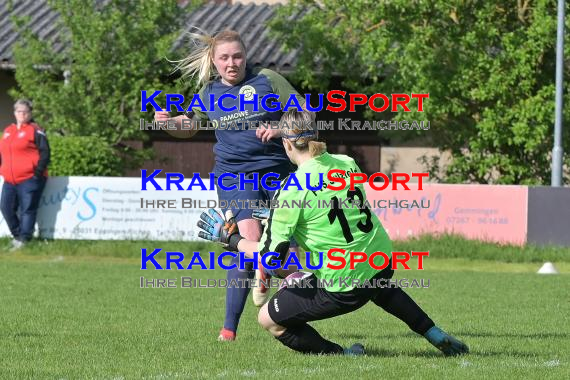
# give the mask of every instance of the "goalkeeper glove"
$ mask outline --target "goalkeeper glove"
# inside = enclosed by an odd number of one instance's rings
[[[227,210],[225,218],[214,209],[209,209],[207,213],[203,212],[200,216],[201,221],[198,221],[197,225],[201,230],[198,235],[200,238],[211,241],[220,243],[225,247],[232,251],[238,251],[237,244],[244,238],[239,234],[239,230],[234,216],[231,210]]]
[[[252,217],[255,219],[260,220],[263,226],[267,226],[268,221],[270,214],[270,209],[266,208],[261,208],[257,209],[254,209],[252,213]]]

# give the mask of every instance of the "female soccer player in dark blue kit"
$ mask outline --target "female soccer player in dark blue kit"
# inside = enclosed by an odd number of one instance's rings
[[[180,127],[184,120],[209,121],[220,126],[234,121],[238,128],[216,129],[217,142],[214,147],[216,180],[222,173],[244,173],[247,179],[254,180],[254,173],[258,173],[259,180],[266,173],[277,173],[282,178],[288,175],[293,169],[284,150],[278,129],[262,128],[249,129],[246,124],[250,125],[261,122],[279,122],[282,112],[268,112],[260,105],[256,111],[252,103],[246,103],[244,111],[240,111],[240,94],[244,94],[244,99],[251,101],[256,93],[260,102],[265,95],[274,94],[279,95],[279,101],[284,104],[292,94],[297,98],[299,105],[304,106],[305,101],[289,83],[280,75],[268,69],[257,71],[250,70],[246,65],[246,50],[240,35],[234,31],[222,31],[213,37],[203,33],[190,33],[195,45],[190,55],[178,62],[178,67],[186,76],[196,77],[202,86],[199,95],[207,111],[193,106],[192,111],[171,119],[168,112],[157,112],[154,120],[161,121],[174,120],[180,129],[168,132],[183,139],[195,135],[196,130],[185,130]],[[228,288],[226,295],[226,314],[224,326],[219,335],[219,340],[234,340],[240,317],[243,311],[249,292],[248,288]],[[265,190],[259,183],[258,190],[253,189],[253,183],[247,183],[244,191],[217,189],[219,201],[243,201],[248,200],[269,201],[273,196],[274,191]],[[252,209],[230,207],[237,221],[241,234],[248,239],[256,241],[261,238],[262,229],[259,221],[252,218]],[[253,278],[255,272],[252,268],[244,271],[235,269],[228,271],[227,280]],[[254,287],[253,298],[255,306],[263,306],[269,291],[263,287]],[[227,109],[235,106],[236,111],[223,111],[217,102],[210,104],[211,93],[216,99],[225,94],[234,95],[223,99],[223,106]],[[224,186],[237,185],[239,180],[225,177],[223,181]],[[219,76],[211,81],[214,68]],[[262,279],[265,275],[258,270],[258,274]]]

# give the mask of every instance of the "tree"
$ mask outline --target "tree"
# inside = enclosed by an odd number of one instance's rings
[[[36,120],[51,133],[56,132],[72,136],[90,136],[99,138],[102,144],[109,144],[122,158],[123,166],[140,165],[140,159],[148,156],[147,152],[129,149],[125,142],[131,140],[145,140],[145,133],[139,129],[139,118],[151,119],[148,115],[140,112],[141,90],[161,89],[165,94],[173,89],[173,81],[167,79],[172,67],[164,58],[172,56],[171,47],[180,30],[181,14],[188,11],[178,7],[174,0],[157,0],[140,2],[135,0],[86,1],[82,0],[54,0],[49,2],[50,7],[59,13],[59,38],[55,40],[42,40],[27,27],[29,20],[21,17],[13,18],[21,37],[13,51],[16,68],[16,78],[19,88],[11,91],[12,96],[31,98],[34,102]],[[62,46],[63,50],[57,53],[57,48]]]
[[[348,2],[337,0],[294,0],[280,10],[272,26],[278,37],[286,42],[288,47],[300,47],[300,57],[295,75],[302,84],[313,89],[326,90],[332,75],[340,74],[346,87],[363,93],[430,93],[430,98],[424,102],[425,113],[398,111],[396,119],[429,120],[431,140],[442,150],[451,150],[454,160],[447,170],[447,181],[512,184],[546,184],[550,182],[550,160],[553,144],[556,23],[556,2],[546,0],[494,1],[462,1],[356,0]],[[568,154],[570,146],[570,130],[564,134],[564,150]],[[391,117],[369,111],[366,116],[375,119]],[[568,121],[569,102],[566,96],[565,120]],[[570,167],[570,156],[565,154],[565,164]],[[566,43],[567,57],[570,44]]]

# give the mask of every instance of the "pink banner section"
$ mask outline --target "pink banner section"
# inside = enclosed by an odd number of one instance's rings
[[[418,235],[448,233],[457,234],[472,239],[519,245],[525,245],[527,233],[528,188],[524,186],[423,184],[423,190],[417,190],[417,184],[408,184],[411,190],[395,190],[387,189],[380,191],[372,189],[366,184],[367,198],[373,210],[386,229],[392,239],[401,240]]]

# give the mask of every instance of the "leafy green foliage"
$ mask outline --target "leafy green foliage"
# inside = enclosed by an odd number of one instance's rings
[[[295,76],[304,86],[321,91],[327,90],[333,74],[343,77],[343,86],[360,93],[430,93],[422,113],[411,107],[412,112],[399,111],[396,115],[368,112],[369,119],[431,120],[430,140],[443,150],[451,150],[454,159],[447,171],[447,181],[454,182],[497,183],[506,184],[544,184],[550,181],[550,155],[553,145],[556,20],[556,4],[545,0],[531,1],[419,1],[397,0],[386,2],[367,0],[344,1],[336,0],[295,0],[281,9],[272,26],[276,34],[290,47],[301,47],[301,53]],[[565,132],[563,145],[565,152],[570,152],[570,133]],[[383,134],[396,139],[409,132],[394,131]],[[570,156],[565,154],[565,163],[570,166]],[[566,43],[567,57],[570,50]],[[569,109],[567,99],[565,109]]]
[[[107,2],[75,0],[51,0],[50,7],[59,12],[59,39],[44,41],[32,33],[25,18],[14,18],[21,36],[13,51],[16,65],[16,78],[19,88],[10,92],[13,97],[26,97],[34,100],[36,121],[51,132],[58,132],[67,136],[93,136],[106,146],[112,146],[120,157],[128,157],[124,164],[138,165],[148,154],[139,150],[129,149],[123,142],[131,140],[143,140],[147,137],[139,128],[139,118],[152,118],[140,112],[141,90],[163,90],[163,94],[174,90],[172,80],[166,80],[173,66],[163,58],[172,56],[171,48],[180,28],[181,16],[189,9],[180,9],[175,1],[166,0],[140,1],[111,0]],[[68,80],[64,80],[65,72],[69,73]],[[56,51],[63,46],[63,51]]]
[[[51,162],[49,168],[50,175],[57,176],[117,176],[121,174],[121,158],[116,153],[110,144],[96,136],[50,136],[49,140],[51,151]]]

